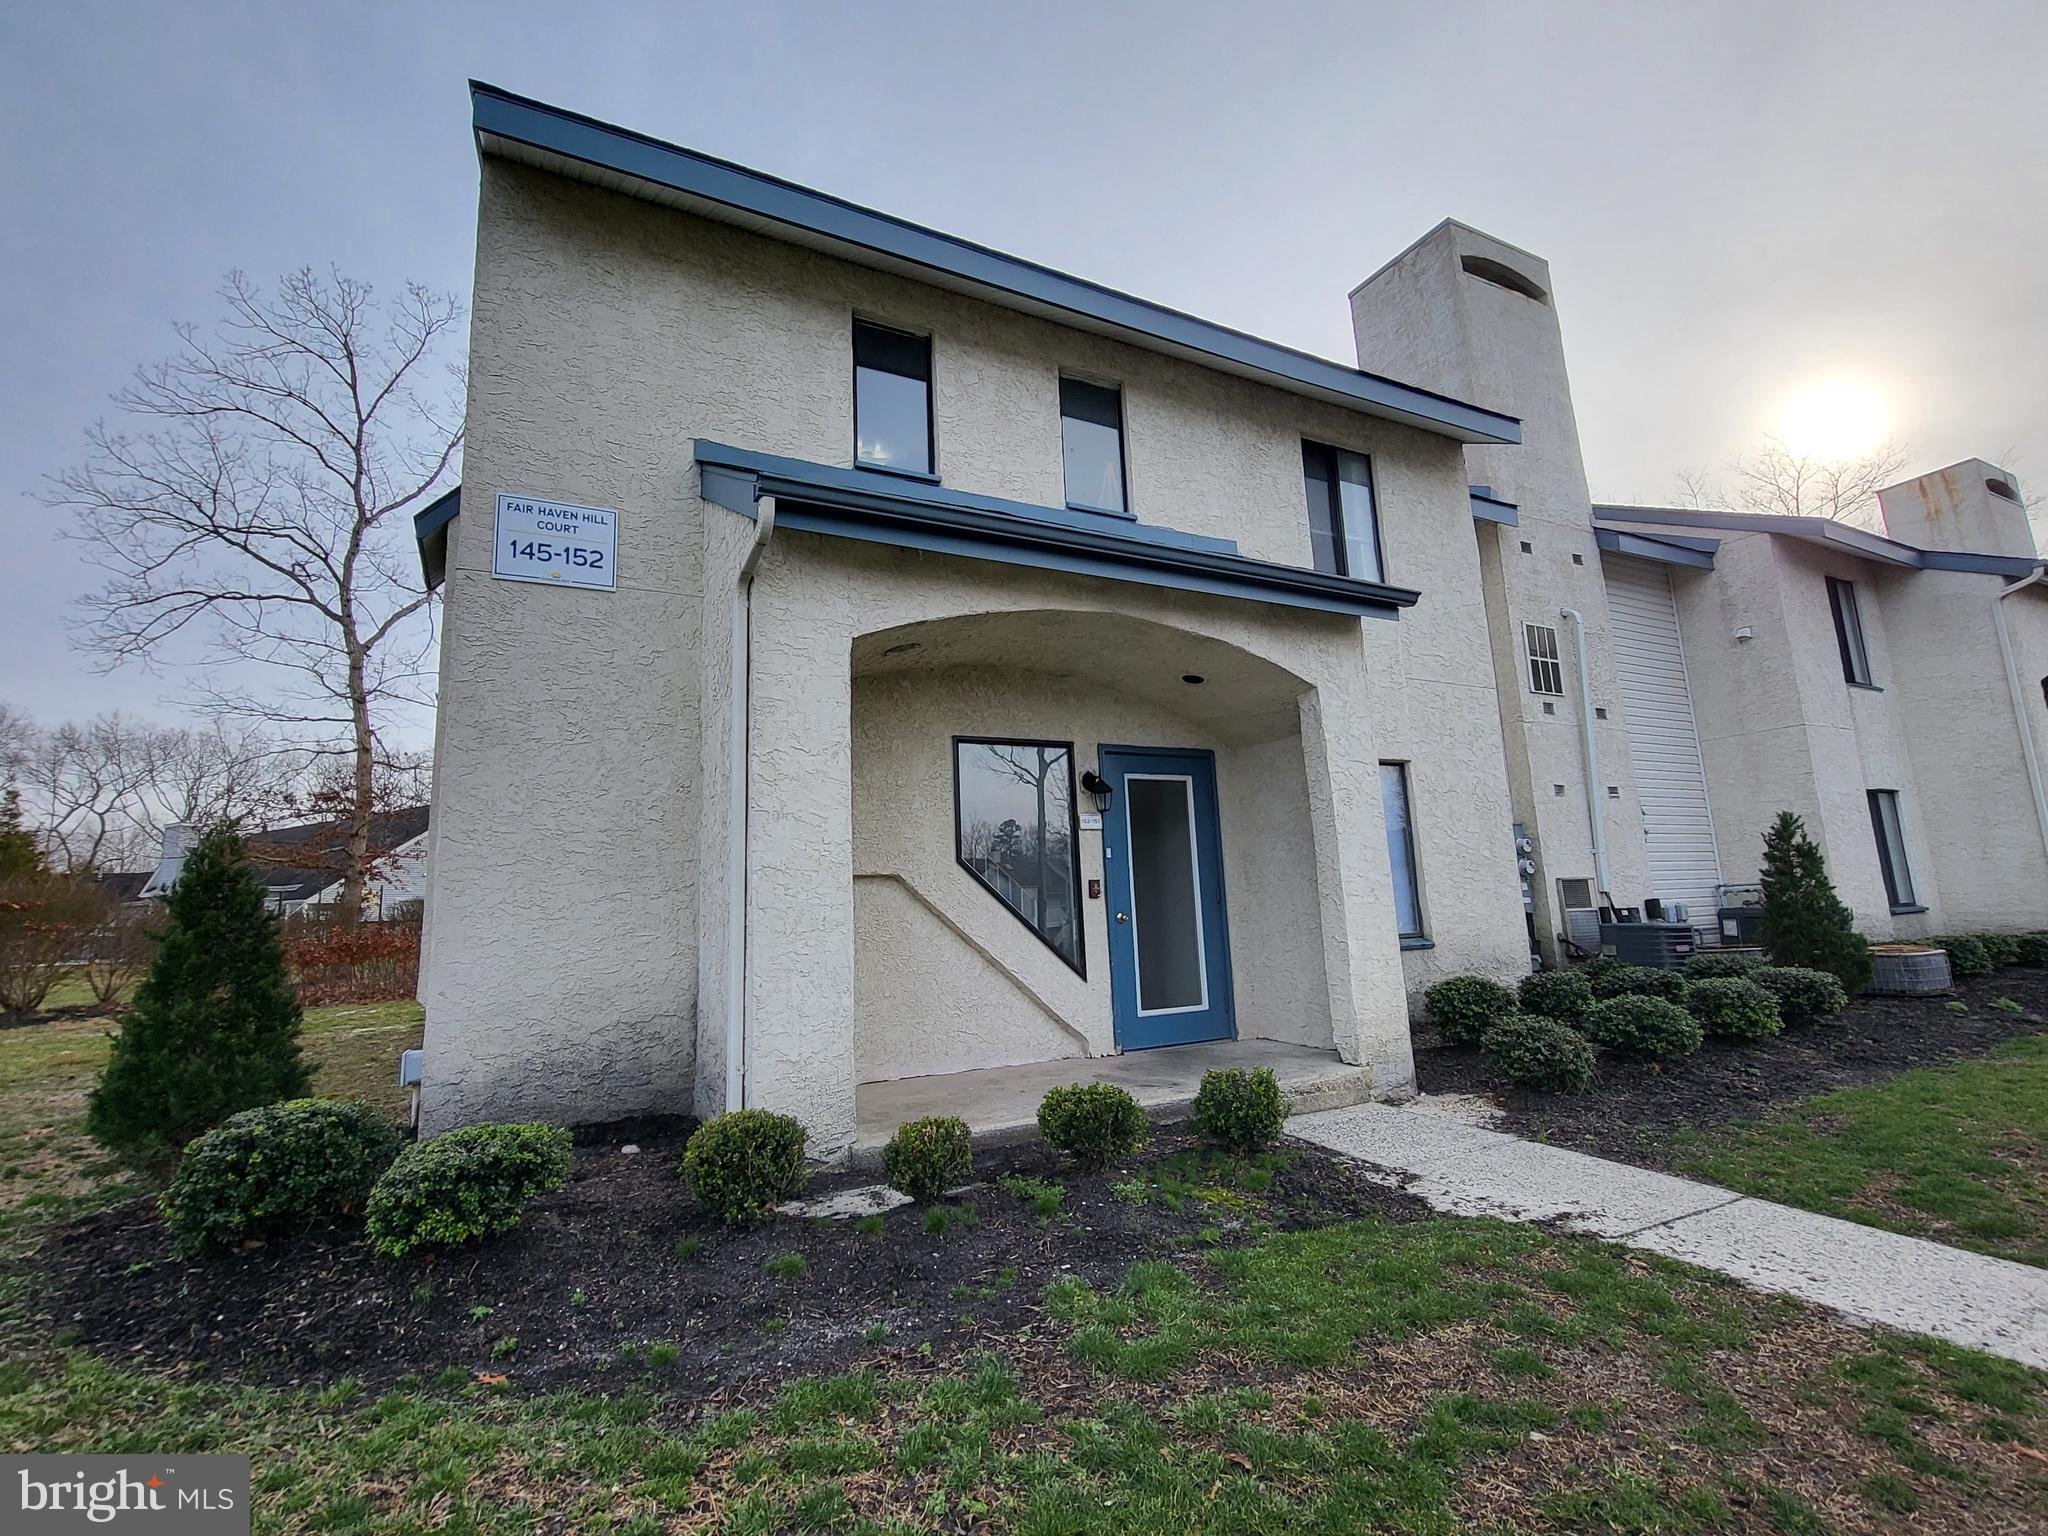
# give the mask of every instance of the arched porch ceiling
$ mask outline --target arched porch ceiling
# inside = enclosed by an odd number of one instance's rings
[[[1245,744],[1291,735],[1300,729],[1298,701],[1309,685],[1290,671],[1227,642],[1149,620],[1095,611],[1028,610],[964,615],[903,625],[858,636],[852,643],[852,674],[857,677],[959,668],[1013,669],[1073,680],[1153,703],[1209,730],[1222,741]]]

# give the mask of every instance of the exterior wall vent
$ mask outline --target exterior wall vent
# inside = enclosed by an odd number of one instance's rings
[[[1504,264],[1487,257],[1476,255],[1467,255],[1461,258],[1462,268],[1467,274],[1493,285],[1546,305],[1548,301],[1546,292],[1532,280]]]

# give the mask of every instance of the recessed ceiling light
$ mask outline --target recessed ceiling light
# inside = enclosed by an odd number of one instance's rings
[[[1194,685],[1199,685],[1205,682],[1205,676],[1198,674],[1189,673],[1182,676],[1182,681],[1187,684]]]
[[[887,647],[882,654],[886,656],[892,656],[906,654],[922,650],[921,642],[908,642]]]

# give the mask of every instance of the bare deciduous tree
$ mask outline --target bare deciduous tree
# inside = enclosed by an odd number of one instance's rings
[[[154,831],[143,812],[141,796],[147,777],[146,726],[114,712],[80,724],[71,722],[30,735],[25,760],[19,774],[30,822],[54,867],[70,871],[127,868],[154,856]]]
[[[69,531],[109,575],[104,587],[86,600],[82,640],[110,664],[155,657],[187,634],[204,637],[222,662],[268,664],[287,678],[277,695],[216,691],[218,705],[288,732],[347,765],[350,828],[343,906],[357,911],[365,881],[382,734],[391,708],[424,701],[431,684],[423,665],[433,646],[430,596],[421,586],[408,535],[409,515],[449,483],[461,443],[459,372],[431,378],[463,312],[458,300],[412,285],[383,305],[368,286],[340,274],[302,271],[284,278],[274,296],[232,273],[221,290],[228,315],[213,334],[180,325],[176,355],[141,371],[115,400],[137,430],[94,428],[86,462],[55,477],[44,499],[74,516]]]
[[[1729,508],[1756,513],[1823,517],[1881,529],[1876,493],[1900,481],[1911,454],[1903,444],[1885,443],[1860,456],[1828,462],[1795,453],[1777,436],[1767,436],[1761,446],[1729,464],[1732,486],[1725,492],[1716,477],[1701,471],[1685,471],[1678,476],[1678,503],[1691,508]]]

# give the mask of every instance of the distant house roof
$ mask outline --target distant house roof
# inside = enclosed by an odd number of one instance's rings
[[[1908,568],[1967,572],[2015,577],[2028,575],[2043,562],[2023,556],[1992,555],[1918,548],[1837,520],[1819,516],[1750,513],[1605,504],[1595,504],[1591,510],[1596,532],[1618,523],[1738,533],[1761,533],[1792,538],[1886,564]],[[1666,544],[1682,542],[1669,535],[1660,536]]]
[[[152,870],[125,872],[105,872],[94,875],[95,885],[118,901],[134,901],[140,897],[144,886],[150,879]]]
[[[273,901],[288,903],[306,901],[339,882],[344,877],[349,823],[344,819],[329,819],[250,834],[245,840],[248,861]],[[418,806],[377,813],[372,819],[370,846],[373,856],[386,854],[418,838],[429,829],[429,807]]]

